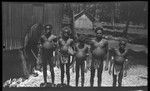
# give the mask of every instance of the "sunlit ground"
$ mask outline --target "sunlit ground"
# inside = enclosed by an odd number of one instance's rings
[[[128,70],[127,76],[123,78],[122,85],[123,86],[147,86],[148,77],[147,74],[147,67],[138,65],[138,66],[133,67]],[[21,80],[23,79],[19,78],[21,79],[15,79],[17,80],[13,82],[8,86],[11,87],[40,87],[40,84],[44,82],[43,77],[43,73],[38,71],[35,72],[38,72],[39,76],[37,77],[30,76],[29,79],[28,79],[23,82]],[[112,87],[112,75],[110,75],[109,76],[108,71],[103,71],[102,76],[102,86],[105,87]],[[55,84],[59,84],[61,82],[60,77],[60,68],[59,70],[56,66],[54,69],[55,73]],[[85,81],[84,85],[85,87],[89,87],[90,85],[90,72],[89,70],[86,74],[85,72]],[[75,72],[74,74],[71,68],[70,70],[70,75],[71,73],[70,81],[70,85],[74,87],[75,85]],[[51,74],[49,70],[46,72],[48,72],[48,76],[47,78],[48,82],[51,82]],[[94,86],[97,87],[97,70],[95,75],[94,82]],[[79,78],[79,88],[81,85],[81,78]],[[65,81],[63,82],[67,83],[66,76],[65,74]],[[3,86],[7,84],[5,83],[4,83]]]

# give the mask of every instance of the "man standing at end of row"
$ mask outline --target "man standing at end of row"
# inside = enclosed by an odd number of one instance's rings
[[[129,51],[125,48],[126,46],[126,42],[124,41],[120,41],[119,44],[119,48],[118,49],[114,49],[113,51],[114,53],[112,54],[114,54],[110,63],[109,75],[110,73],[110,76],[112,72],[113,74],[113,86],[116,86],[117,78],[118,75],[118,86],[121,86],[123,77],[124,70],[125,71],[125,75],[124,76],[128,75],[127,74],[127,73],[125,69],[127,66],[127,60],[128,62],[127,57],[127,51]]]

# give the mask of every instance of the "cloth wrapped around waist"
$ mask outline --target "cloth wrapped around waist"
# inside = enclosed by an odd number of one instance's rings
[[[53,50],[48,49],[43,47],[42,49],[41,47],[41,55],[42,57],[46,57],[51,58],[53,55]]]
[[[100,66],[100,64],[101,66],[103,62],[100,60],[94,60],[92,63],[92,67],[93,65],[94,69],[98,69]]]
[[[114,74],[117,75],[120,73],[123,68],[123,66],[124,62],[115,61],[114,66]]]
[[[86,57],[81,58],[77,58],[76,56],[75,60],[79,63],[85,62],[87,59]]]
[[[60,59],[61,63],[65,64],[69,62],[69,58],[71,56],[65,53],[65,54],[60,53]]]

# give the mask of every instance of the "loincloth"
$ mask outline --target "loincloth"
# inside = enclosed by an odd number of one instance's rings
[[[100,68],[100,64],[101,66],[103,62],[101,61],[103,60],[94,60],[92,64],[92,67],[93,65],[94,69],[96,69]]]
[[[115,61],[114,66],[114,74],[116,75],[120,75],[118,74],[122,71],[120,70],[123,70],[123,62],[119,62]]]
[[[98,60],[99,59],[106,59],[106,54],[94,54],[93,52],[92,56],[93,58]]]
[[[75,58],[75,59],[78,64],[82,64],[85,63],[86,59],[85,57],[83,58]]]
[[[41,52],[41,56],[42,60],[44,59],[48,60],[51,59],[52,55],[53,56],[52,52],[54,52],[50,50],[45,48],[42,48]]]
[[[69,55],[67,55],[61,54],[60,59],[62,64],[67,64],[69,61]]]

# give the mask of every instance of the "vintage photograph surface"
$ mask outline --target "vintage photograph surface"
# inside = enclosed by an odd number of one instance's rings
[[[67,3],[59,2],[61,3],[41,2],[2,2],[2,41],[3,45],[2,60],[2,65],[3,87],[49,87],[135,87],[148,86],[148,2],[136,1],[129,1],[123,2],[89,2]]]

